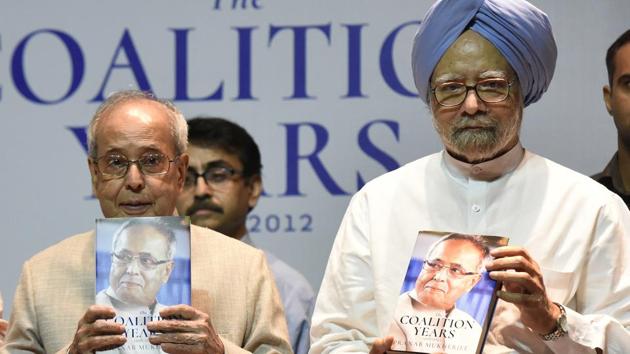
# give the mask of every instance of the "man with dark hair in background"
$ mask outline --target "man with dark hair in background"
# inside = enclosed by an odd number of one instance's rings
[[[621,197],[627,205],[630,205],[630,29],[622,34],[609,48],[606,55],[606,64],[609,84],[603,87],[603,96],[607,111],[613,118],[618,133],[617,138],[618,150],[602,172],[593,176],[593,178]]]
[[[177,208],[180,214],[190,216],[193,224],[213,229],[248,244],[253,245],[246,226],[247,215],[256,205],[262,191],[261,158],[257,144],[244,128],[230,121],[220,118],[197,117],[188,121],[189,153],[190,159],[183,190],[178,199]],[[265,252],[268,262],[273,273],[284,305],[291,343],[295,354],[307,354],[309,347],[310,318],[314,302],[314,292],[301,274],[269,252]]]

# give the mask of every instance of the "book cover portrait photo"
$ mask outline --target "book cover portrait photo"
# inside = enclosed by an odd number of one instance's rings
[[[484,265],[490,258],[490,250],[496,247],[507,245],[508,238],[496,236],[487,236],[444,232],[420,231],[401,288],[393,319],[387,335],[394,336],[393,351],[424,353],[444,353],[467,354],[480,353],[496,302],[495,289],[500,285],[489,277]]]
[[[125,334],[127,341],[123,346],[104,353],[161,353],[160,347],[151,345],[148,339],[151,334],[146,327],[147,322],[161,320],[160,310],[167,306],[179,304],[190,304],[190,231],[188,221],[180,217],[138,217],[136,218],[118,218],[98,219],[96,229],[96,292],[95,303],[113,307],[116,311],[115,322],[125,325]]]

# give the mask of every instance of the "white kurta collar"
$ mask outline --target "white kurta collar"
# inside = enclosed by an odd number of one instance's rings
[[[464,179],[468,179],[486,181],[493,181],[508,173],[512,172],[520,163],[524,155],[524,150],[520,142],[510,150],[504,154],[492,160],[476,164],[471,164],[458,160],[453,157],[445,150],[443,152],[444,161],[447,168],[451,174],[457,178]]]

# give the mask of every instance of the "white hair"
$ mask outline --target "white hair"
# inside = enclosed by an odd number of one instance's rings
[[[486,242],[481,235],[471,235],[455,233],[451,233],[444,236],[430,246],[429,250],[427,251],[426,258],[428,260],[435,249],[439,244],[447,241],[456,240],[461,240],[470,242],[481,254],[480,262],[477,268],[479,272],[483,268],[484,260],[488,258],[490,253],[490,250]]]
[[[109,111],[118,105],[133,100],[147,100],[159,103],[168,111],[170,119],[170,126],[171,134],[175,142],[176,155],[179,155],[187,151],[188,141],[188,125],[181,111],[171,102],[167,100],[155,97],[152,93],[138,90],[126,90],[113,93],[99,106],[89,124],[87,135],[88,145],[88,155],[95,160],[98,156],[96,146],[96,132],[101,121]]]
[[[112,243],[112,252],[114,252],[120,237],[127,229],[139,226],[150,227],[158,231],[162,235],[164,236],[167,242],[167,260],[173,260],[176,250],[176,237],[174,232],[169,225],[169,224],[160,220],[156,220],[144,218],[132,218],[121,226],[114,235]]]

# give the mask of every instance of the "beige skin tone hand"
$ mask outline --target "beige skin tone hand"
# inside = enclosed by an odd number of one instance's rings
[[[113,349],[123,345],[126,341],[124,334],[124,325],[107,320],[115,317],[115,312],[113,308],[99,305],[92,305],[86,312],[78,323],[78,327],[71,345],[69,349],[69,353],[74,354],[93,353],[96,351],[101,351]]]
[[[392,336],[386,336],[388,337],[380,338],[376,339],[371,348],[369,354],[383,354],[388,350],[390,349],[393,343],[394,339]]]
[[[206,353],[223,354],[225,351],[223,344],[212,325],[208,315],[188,305],[176,305],[164,309],[159,313],[163,320],[149,322],[146,327],[153,332],[158,332],[149,338],[150,343],[156,345],[160,345],[162,350],[167,353],[179,354],[180,353]]]
[[[5,336],[8,328],[8,321],[5,320],[0,318],[0,345],[1,347],[3,345]],[[1,317],[1,311],[0,313],[0,317]]]
[[[553,331],[560,316],[560,310],[547,295],[541,270],[539,266],[524,248],[512,246],[498,247],[490,252],[495,259],[485,266],[491,278],[503,282],[503,290],[497,292],[498,297],[517,306],[521,314],[521,321],[533,331],[540,334],[547,334]]]

